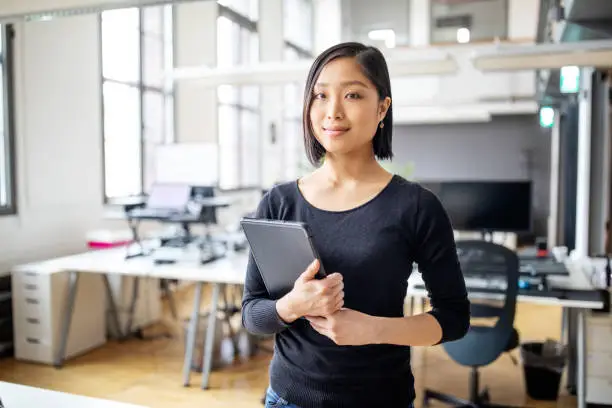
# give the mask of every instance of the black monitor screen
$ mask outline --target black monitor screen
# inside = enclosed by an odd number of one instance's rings
[[[454,229],[468,231],[481,231],[485,230],[522,232],[531,230],[531,182],[527,181],[479,181],[475,182],[463,181],[455,181],[457,182],[421,183],[436,194],[442,203],[450,218]]]

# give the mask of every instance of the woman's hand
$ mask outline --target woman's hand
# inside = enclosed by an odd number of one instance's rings
[[[377,343],[378,331],[376,323],[377,321],[376,317],[369,315],[350,309],[342,309],[329,316],[325,317],[306,316],[314,329],[321,334],[326,336],[339,345],[351,345],[353,346]]]
[[[328,316],[339,310],[344,304],[344,286],[342,276],[338,273],[333,273],[322,279],[315,278],[320,266],[319,261],[315,260],[309,266],[300,276],[296,281],[292,290],[277,302],[276,307],[279,315],[284,322],[290,323],[304,316]]]

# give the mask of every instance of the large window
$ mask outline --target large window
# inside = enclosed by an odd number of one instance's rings
[[[292,180],[300,176],[310,168],[304,149],[302,125],[302,108],[304,83],[296,83],[285,84],[283,91],[283,109],[282,144],[283,151],[282,158],[283,176],[285,180]],[[312,0],[284,0],[284,31],[285,43],[283,59],[287,61],[296,61],[302,59],[312,59],[314,27]]]
[[[502,40],[507,39],[508,13],[508,0],[497,0],[462,2],[450,2],[446,0],[431,0],[431,44],[448,43],[463,43]]]
[[[103,12],[101,17],[102,47],[104,155],[104,175],[105,199],[142,194],[153,181],[155,148],[159,145],[174,142],[174,106],[173,83],[164,77],[164,72],[173,68],[173,42],[172,5],[114,10]]]
[[[13,52],[12,43],[12,27],[1,25],[0,30],[0,131],[0,215],[5,214],[14,214],[16,210],[15,167],[15,154],[14,143],[12,101],[12,56]]]
[[[259,86],[249,86],[223,85],[218,87],[218,108],[219,182],[220,188],[227,189],[256,186],[261,183]],[[259,60],[259,40],[256,21],[258,2],[251,0],[219,0],[219,16],[217,22],[217,63],[219,67],[229,67],[252,64]]]
[[[314,41],[314,9],[312,0],[284,0],[283,5],[283,18],[284,38],[286,43],[291,47],[295,49],[304,56],[308,56],[312,53]]]

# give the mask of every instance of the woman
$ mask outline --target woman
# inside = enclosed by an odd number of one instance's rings
[[[305,145],[309,160],[319,168],[298,180],[277,185],[264,196],[257,210],[257,218],[303,221],[310,226],[321,260],[315,260],[296,282],[291,292],[277,301],[270,298],[252,257],[249,261],[243,301],[243,325],[253,334],[275,334],[275,349],[270,368],[270,384],[266,398],[266,407],[410,407],[415,397],[414,380],[410,366],[410,346],[432,345],[461,338],[469,327],[469,307],[465,285],[458,261],[451,224],[441,204],[431,192],[383,169],[376,159],[391,159],[392,113],[390,80],[386,63],[379,50],[356,43],[342,43],[324,51],[315,61],[307,77],[303,114]],[[407,283],[415,261],[431,294],[432,311],[409,317],[402,316]],[[321,261],[327,271],[337,271],[322,279],[314,279]]]

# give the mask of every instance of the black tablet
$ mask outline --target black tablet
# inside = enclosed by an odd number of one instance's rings
[[[241,224],[247,239],[250,249],[269,294],[272,298],[277,299],[282,297],[292,289],[296,280],[316,258],[320,260],[310,232],[306,224],[299,222],[261,219],[243,218]],[[320,261],[320,267],[316,278],[322,278],[327,275]]]

